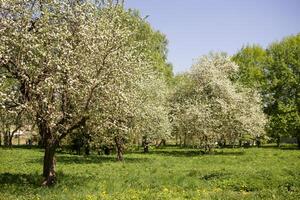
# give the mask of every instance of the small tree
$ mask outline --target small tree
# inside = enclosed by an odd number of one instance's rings
[[[141,98],[137,104],[137,115],[134,120],[134,124],[133,131],[139,133],[138,135],[142,138],[142,144],[146,154],[149,150],[149,145],[154,141],[166,139],[170,137],[170,133],[171,127],[168,114],[169,112],[169,107],[168,103],[169,91],[167,85],[160,77],[154,74],[143,79],[139,84],[140,86],[139,90]]]
[[[22,123],[22,111],[17,112],[9,111],[1,109],[0,113],[1,117],[0,115],[1,132],[3,133],[3,138],[4,146],[7,147],[12,147],[12,140],[18,130],[19,131],[23,124]]]

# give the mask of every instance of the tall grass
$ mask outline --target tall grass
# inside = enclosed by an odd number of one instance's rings
[[[0,199],[43,199],[47,200],[54,199],[181,199],[300,199],[300,150],[295,150],[268,148],[229,149],[217,150],[214,154],[202,155],[199,151],[191,149],[181,149],[173,147],[163,149],[153,150],[148,154],[137,152],[126,154],[124,163],[115,162],[115,156],[80,156],[61,153],[57,155],[57,162],[58,180],[56,185],[50,188],[40,187],[41,180],[43,151],[38,149],[0,149]]]

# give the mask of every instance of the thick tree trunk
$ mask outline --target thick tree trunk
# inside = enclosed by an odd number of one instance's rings
[[[7,134],[8,133],[4,132],[3,141],[5,147],[9,146],[8,145],[8,139]]]
[[[4,138],[3,139],[4,145],[5,147],[9,147],[10,145],[10,141],[9,137],[10,139],[9,133],[10,132],[6,131],[4,133]]]
[[[8,143],[9,148],[13,147],[12,146],[12,144],[13,134],[9,134]]]
[[[43,173],[44,181],[42,185],[47,186],[53,185],[55,183],[56,177],[55,169],[56,165],[55,153],[56,145],[47,143],[46,148],[45,146],[44,162],[43,169]]]
[[[124,161],[123,154],[123,142],[122,138],[118,137],[115,137],[114,141],[115,140],[117,155],[117,160],[120,161]]]
[[[43,174],[44,180],[42,184],[44,186],[50,186],[54,184],[56,180],[56,176],[55,169],[56,165],[55,152],[56,148],[58,147],[59,141],[55,139],[46,121],[44,121],[40,120],[38,124],[39,130],[39,132],[43,139],[42,143],[43,143],[45,151],[44,153],[43,170]]]
[[[44,138],[44,134],[42,133],[40,133],[40,137],[38,141],[38,147],[41,148],[45,148],[45,144],[44,143],[45,139]]]

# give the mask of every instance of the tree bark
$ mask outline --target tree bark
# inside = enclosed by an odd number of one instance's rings
[[[117,161],[124,161],[123,154],[123,142],[122,138],[118,137],[115,137],[114,141],[115,139],[115,141],[117,153]]]
[[[106,155],[110,155],[110,153],[111,149],[107,146],[105,145],[103,148],[105,156]]]
[[[186,133],[184,134],[183,147],[185,147],[187,146],[187,134]]]
[[[300,135],[299,135],[296,137],[297,139],[298,148],[300,149]]]
[[[56,163],[55,155],[55,151],[59,143],[59,140],[56,140],[53,135],[46,121],[42,120],[40,120],[38,124],[40,135],[43,135],[43,143],[45,151],[44,153],[43,170],[43,174],[44,180],[42,184],[44,186],[50,186],[54,184],[56,180],[56,175],[55,171]]]
[[[47,143],[46,147],[45,148],[44,160],[43,169],[43,174],[44,180],[42,184],[42,185],[46,186],[50,186],[54,184],[56,180],[56,176],[55,169],[56,165],[55,152],[56,146],[55,144]]]
[[[147,136],[143,136],[143,140],[142,144],[144,152],[145,153],[149,153],[149,143],[147,139]]]
[[[280,147],[280,137],[276,138],[276,141],[277,147]]]
[[[165,139],[161,139],[160,143],[156,146],[158,148],[164,146],[166,146],[166,140]]]
[[[149,148],[148,144],[144,144],[144,153],[149,153]]]
[[[8,145],[8,134],[5,130],[4,134],[3,143],[4,141],[4,146],[7,147]]]
[[[85,155],[88,155],[86,156],[90,155],[90,146],[91,145],[87,144],[85,146]]]
[[[6,130],[4,133],[4,146],[7,147],[11,147],[12,145],[12,138],[10,132],[11,131]]]
[[[12,148],[12,144],[13,134],[9,134],[8,140],[8,144],[9,148]]]

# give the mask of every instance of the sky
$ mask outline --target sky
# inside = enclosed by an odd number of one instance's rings
[[[169,43],[168,61],[173,64],[173,68],[175,73],[183,72],[190,68],[195,59],[212,51],[216,52],[223,51],[231,55],[237,52],[243,45],[252,44],[259,44],[266,48],[272,42],[279,41],[286,36],[296,34],[300,32],[300,0],[125,0],[126,7],[139,9],[143,17],[150,15],[147,19],[154,29],[158,30],[167,36]]]

